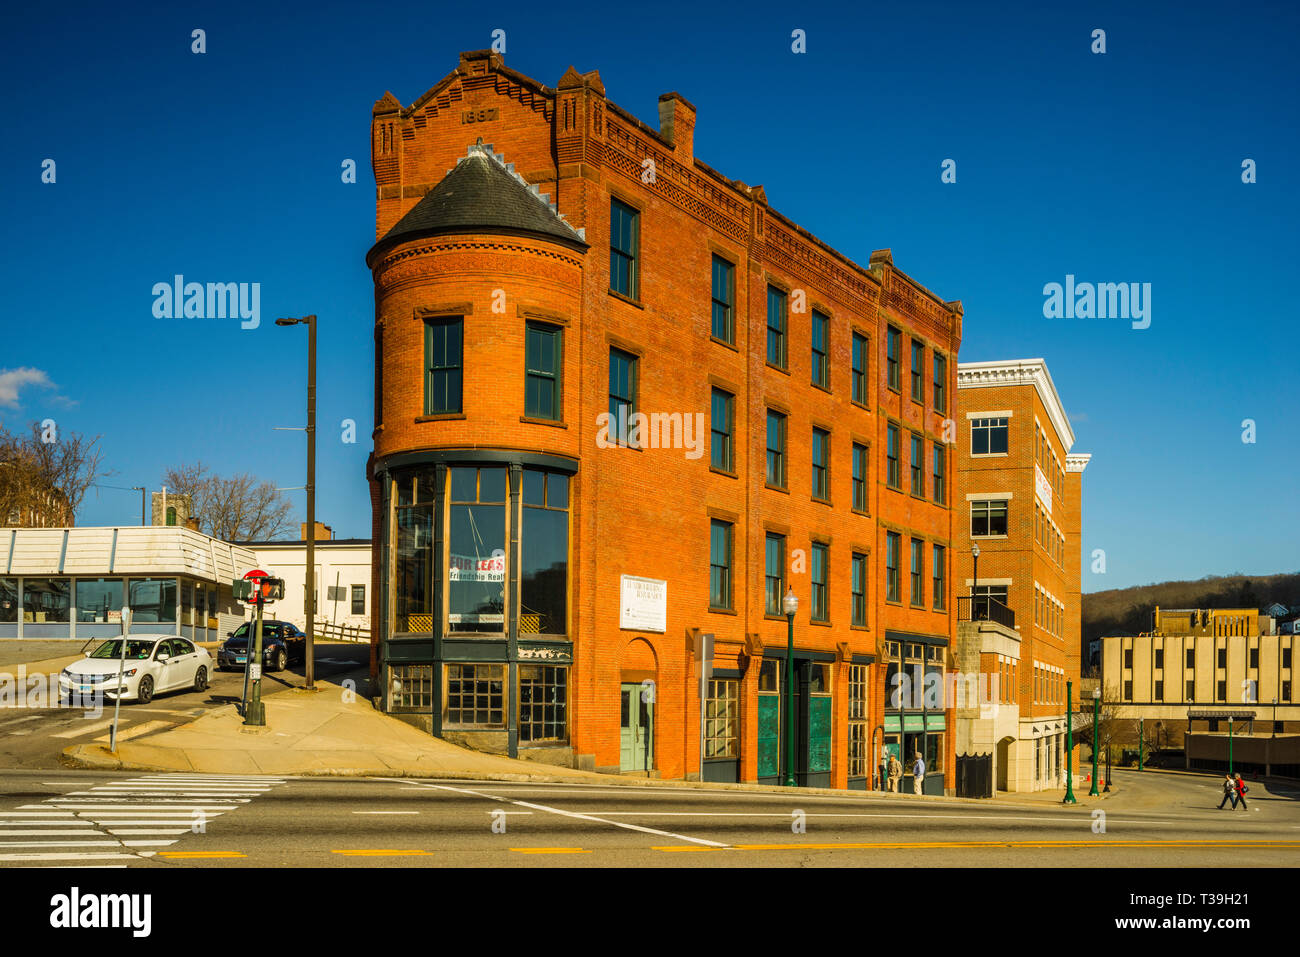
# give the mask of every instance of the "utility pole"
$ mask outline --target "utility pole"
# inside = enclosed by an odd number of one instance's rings
[[[311,314],[301,318],[285,317],[275,319],[276,326],[289,326],[305,323],[308,327],[308,377],[307,400],[307,482],[305,489],[307,497],[306,512],[306,565],[305,588],[306,650],[305,673],[307,690],[314,690],[314,618],[316,613],[314,551],[315,523],[316,367],[316,314]]]
[[[141,526],[147,526],[146,515],[146,487],[132,487],[132,490],[137,490],[141,492]]]

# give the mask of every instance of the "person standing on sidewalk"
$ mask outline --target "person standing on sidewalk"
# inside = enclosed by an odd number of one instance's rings
[[[1223,809],[1224,805],[1230,801],[1232,806],[1231,809],[1235,809],[1237,801],[1236,787],[1236,783],[1232,774],[1227,774],[1223,785],[1223,797],[1217,809]]]
[[[899,791],[899,784],[903,775],[903,768],[896,755],[891,753],[889,757],[887,777],[888,777],[888,790],[895,793]]]
[[[1248,809],[1245,796],[1248,789],[1239,772],[1235,777],[1235,782],[1237,802],[1244,808]]]
[[[919,751],[914,753],[914,764],[913,768],[914,786],[914,795],[921,795],[925,773],[926,765]]]

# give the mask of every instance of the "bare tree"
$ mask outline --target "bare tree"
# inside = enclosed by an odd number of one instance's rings
[[[88,438],[78,433],[60,433],[51,423],[47,429],[33,421],[30,435],[11,434],[0,425],[0,523],[12,521],[49,527],[70,526],[75,523],[75,515],[89,489],[109,473],[101,468],[102,451],[99,447],[99,436]]]
[[[162,480],[168,489],[190,498],[193,517],[197,519],[201,529],[214,537],[227,541],[249,541],[273,539],[290,531],[292,527],[292,507],[272,482],[259,480],[246,473],[226,478],[215,475],[200,462],[166,470]]]

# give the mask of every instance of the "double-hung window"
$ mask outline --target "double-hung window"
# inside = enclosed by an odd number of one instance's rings
[[[712,520],[710,528],[710,607],[717,609],[730,610],[732,606],[732,539],[733,527],[731,523],[719,520]]]
[[[529,322],[526,327],[526,391],[525,414],[530,417],[548,420],[559,420],[561,416],[562,329],[548,324]]]
[[[712,255],[712,300],[711,333],[713,337],[729,344],[734,344],[733,310],[734,296],[734,266],[720,256]]]
[[[822,501],[829,501],[830,497],[829,473],[830,469],[830,432],[814,427],[812,435],[812,498]]]
[[[425,392],[424,411],[425,415],[461,413],[462,409],[462,369],[463,317],[451,317],[433,317],[425,320]]]
[[[852,447],[852,481],[853,491],[852,506],[853,510],[865,513],[869,511],[868,504],[868,470],[869,460],[867,446],[855,444]]]
[[[639,286],[638,264],[639,248],[639,212],[631,206],[611,197],[610,256],[610,290],[633,299],[637,298]]]
[[[857,333],[853,333],[852,340],[852,401],[861,405],[868,405],[868,364],[869,360],[868,341],[866,337]]]
[[[901,390],[900,356],[901,344],[901,331],[892,326],[887,327],[886,342],[887,384],[888,388],[896,392]]]
[[[784,292],[769,285],[767,299],[767,363],[781,369],[786,369],[787,296]]]
[[[783,414],[770,409],[767,411],[766,432],[766,483],[777,488],[786,488],[785,458],[787,417]]]
[[[811,313],[811,380],[813,384],[822,388],[829,388],[829,365],[828,361],[829,339],[829,318],[815,309]]]
[[[711,439],[711,463],[714,468],[727,472],[734,472],[733,453],[733,422],[734,396],[722,389],[714,388],[712,392],[711,410],[712,414]]]
[[[628,446],[629,421],[636,410],[636,398],[638,357],[618,349],[611,347],[609,371],[609,417],[608,434],[615,444]]]
[[[898,426],[891,423],[887,427],[887,470],[886,483],[889,488],[901,489],[901,466],[899,445],[900,441],[900,431]]]

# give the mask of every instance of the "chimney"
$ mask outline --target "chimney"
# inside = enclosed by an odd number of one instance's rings
[[[693,164],[693,134],[696,118],[696,108],[677,92],[671,92],[659,96],[660,133],[672,146],[677,161],[688,167]]]
[[[312,538],[316,541],[327,541],[332,539],[332,528],[318,521],[315,524],[315,534]],[[307,541],[307,526],[305,522],[300,524],[300,534],[303,541]]]

